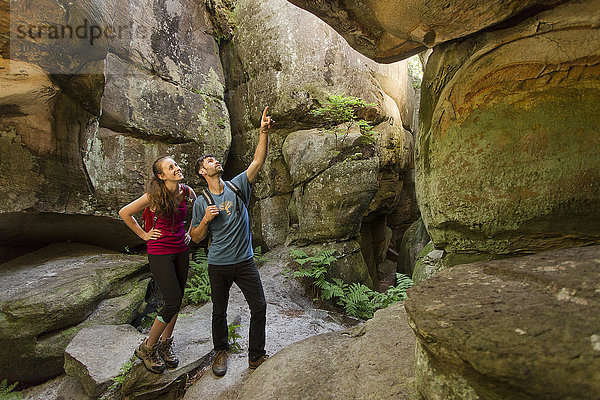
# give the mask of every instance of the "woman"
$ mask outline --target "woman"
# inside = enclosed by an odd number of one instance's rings
[[[119,214],[129,228],[147,243],[148,259],[153,278],[162,294],[164,304],[154,322],[148,336],[134,352],[140,358],[148,370],[155,373],[162,373],[167,367],[176,368],[179,362],[172,348],[172,335],[183,297],[189,266],[189,248],[190,235],[184,228],[187,212],[186,200],[188,196],[195,200],[196,195],[192,189],[179,182],[184,178],[181,169],[171,157],[161,157],[152,164],[153,174],[143,195],[120,210]],[[141,228],[132,215],[143,210],[148,206],[154,214],[152,229],[147,232]]]

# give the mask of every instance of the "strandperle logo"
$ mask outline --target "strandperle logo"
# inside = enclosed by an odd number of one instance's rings
[[[133,15],[129,21],[122,11],[119,15],[119,23],[115,22],[118,6],[124,7],[120,0],[112,0],[97,4],[92,9],[89,3],[74,1],[65,2],[54,0],[10,0],[9,16],[10,20],[10,68],[9,73],[19,73],[12,68],[18,68],[17,62],[21,61],[40,66],[45,73],[68,74],[80,74],[84,65],[86,74],[94,73],[103,74],[102,66],[98,64],[96,72],[92,61],[104,59],[111,41],[118,41],[121,46],[128,46],[130,42],[139,40],[146,41],[152,37],[152,28],[135,21]]]
[[[82,23],[76,26],[66,25],[35,25],[20,23],[16,23],[16,39],[29,39],[33,40],[40,39],[70,39],[68,40],[82,39],[89,40],[89,44],[93,46],[95,41],[102,38],[113,38],[115,37],[122,38],[123,32],[129,27],[121,26],[117,26],[117,32],[113,32],[113,27],[103,27],[99,25],[95,25],[89,24],[88,20],[84,19]]]

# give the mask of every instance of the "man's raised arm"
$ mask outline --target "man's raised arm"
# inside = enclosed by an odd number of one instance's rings
[[[264,110],[262,116],[259,137],[259,141],[255,152],[254,159],[249,166],[247,170],[247,176],[250,183],[252,183],[256,178],[259,171],[265,162],[268,150],[268,135],[272,125],[274,122],[270,116],[267,116],[268,106]]]

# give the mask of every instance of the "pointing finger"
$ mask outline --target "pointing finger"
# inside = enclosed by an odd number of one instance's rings
[[[264,121],[265,121],[267,117],[267,113],[269,106],[266,106],[263,112],[262,119]]]

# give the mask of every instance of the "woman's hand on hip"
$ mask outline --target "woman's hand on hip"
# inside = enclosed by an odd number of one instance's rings
[[[151,230],[145,233],[142,238],[144,241],[155,240],[161,237],[162,235],[161,231],[158,229],[151,229]]]

